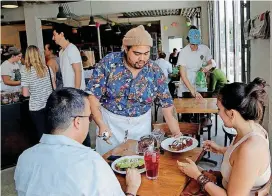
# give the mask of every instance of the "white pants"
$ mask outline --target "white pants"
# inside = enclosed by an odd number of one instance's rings
[[[102,107],[101,108],[101,109],[103,120],[108,127],[109,127],[112,132],[112,136],[110,139],[111,145],[107,143],[101,138],[97,137],[96,140],[96,151],[100,154],[102,155],[106,153],[122,143],[124,141],[125,135],[125,131],[128,130],[128,135],[127,139],[130,139],[139,140],[141,136],[147,135],[151,133],[151,108],[149,111],[142,115],[138,117],[127,117],[115,114]],[[96,131],[98,135],[99,128],[97,126],[97,130]]]

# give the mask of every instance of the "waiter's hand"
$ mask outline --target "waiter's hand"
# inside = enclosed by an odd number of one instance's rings
[[[199,100],[203,99],[202,95],[200,93],[196,92],[192,94],[194,95],[193,96],[198,100]]]
[[[178,138],[183,135],[180,131],[176,133],[172,133],[172,137],[177,138]]]
[[[112,135],[112,133],[108,126],[106,124],[103,124],[99,125],[99,132],[98,137],[100,137],[104,139],[108,144],[112,144],[111,143],[109,140]],[[102,137],[106,135],[108,137],[104,138],[106,137]]]

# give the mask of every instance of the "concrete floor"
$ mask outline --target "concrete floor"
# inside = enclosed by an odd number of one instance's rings
[[[1,195],[4,196],[16,196],[16,192],[15,192],[13,176],[14,176],[14,173],[15,167],[7,169],[1,171]],[[220,170],[220,166],[222,161],[222,156],[211,153],[211,158],[212,160],[216,160],[219,164],[215,167],[212,165],[208,163],[201,162],[200,161],[199,166],[205,169]],[[218,134],[216,137],[212,137],[212,140],[216,141],[219,145],[224,145],[224,134],[222,130],[222,121],[219,116],[218,119]],[[92,148],[95,148],[95,142],[96,132],[95,134],[96,125],[92,122],[90,126],[89,132],[90,130],[91,144]],[[158,122],[163,122],[162,113],[163,112],[159,111]],[[207,134],[204,133],[203,138],[202,136],[202,141],[207,139]],[[213,126],[212,129],[213,136],[214,134],[214,130],[215,126]],[[212,118],[214,122],[214,115]],[[152,113],[154,114],[153,110]]]

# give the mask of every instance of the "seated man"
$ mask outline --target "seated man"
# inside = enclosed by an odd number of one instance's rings
[[[19,196],[27,195],[30,196],[47,196],[51,195],[64,196],[86,196],[109,195],[119,196],[124,194],[118,181],[112,170],[99,154],[94,152],[91,148],[81,145],[87,135],[90,121],[92,116],[88,99],[88,95],[84,91],[72,88],[65,88],[53,92],[48,99],[46,107],[48,127],[52,134],[44,134],[41,139],[39,144],[26,150],[19,158],[16,168],[14,177],[17,191]],[[127,195],[135,195],[141,183],[141,177],[137,170],[129,170],[127,176]]]

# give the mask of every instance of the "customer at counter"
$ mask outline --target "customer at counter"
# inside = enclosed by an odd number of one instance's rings
[[[4,54],[8,59],[1,64],[1,79],[2,77],[1,86],[1,90],[4,91],[10,91],[8,92],[14,91],[18,91],[20,90],[21,80],[20,67],[19,63],[22,57],[22,52],[21,54],[20,50],[15,47],[10,47],[8,50],[8,52]]]
[[[48,65],[53,71],[55,75],[56,79],[56,88],[59,89],[63,87],[62,74],[61,75],[60,64],[60,60],[57,54],[58,52],[59,47],[54,43],[47,43],[46,45],[45,43],[44,52],[46,61],[46,65]]]
[[[54,73],[52,69],[43,64],[39,50],[36,46],[31,45],[26,49],[25,61],[25,65],[22,69],[22,90],[23,96],[27,97],[30,96],[29,104],[29,108],[32,120],[35,126],[37,135],[38,142],[42,135],[42,134],[47,132],[45,120],[45,108],[47,100],[49,96],[56,87]]]

